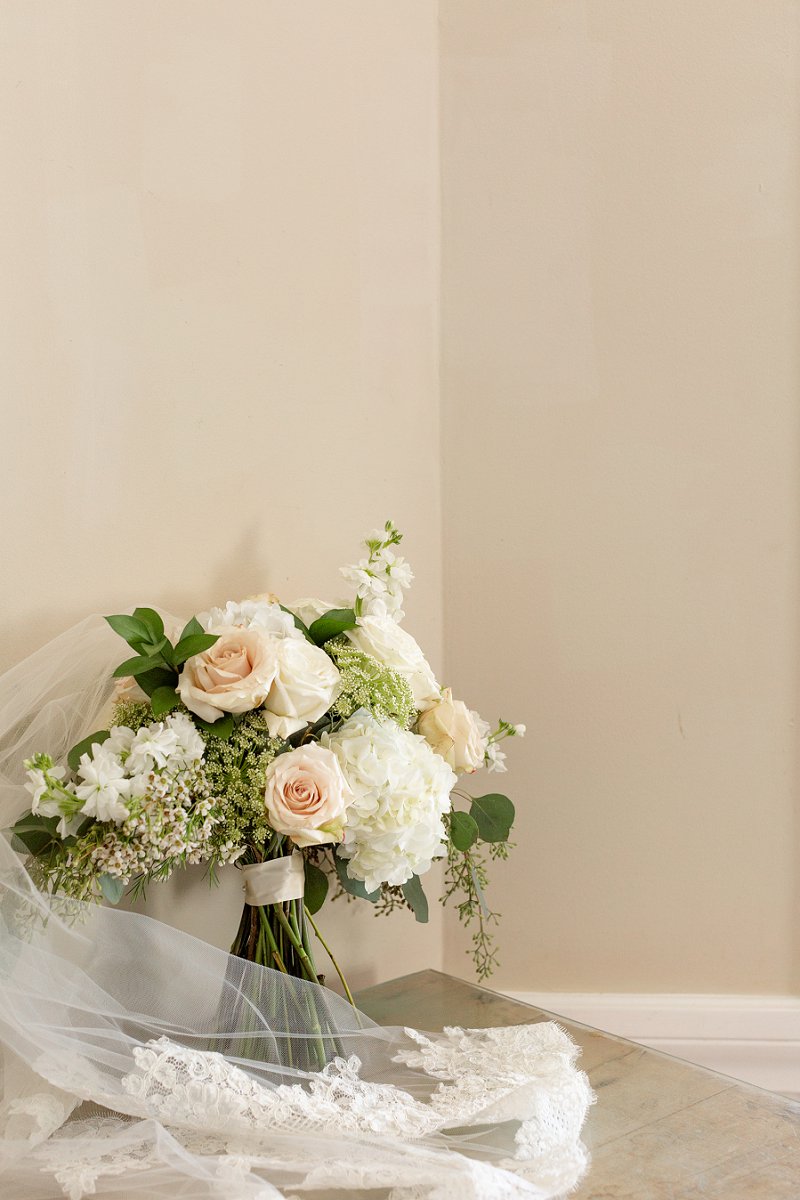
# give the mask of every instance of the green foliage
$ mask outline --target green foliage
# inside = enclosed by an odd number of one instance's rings
[[[119,902],[123,895],[125,890],[125,885],[120,879],[107,873],[104,873],[99,876],[99,884],[102,895],[110,904],[115,905]]]
[[[488,881],[487,860],[506,860],[511,846],[507,841],[494,841],[485,848],[475,845],[465,851],[460,851],[451,843],[449,847],[444,892],[440,903],[445,904],[455,898],[457,913],[461,922],[473,931],[471,953],[478,978],[484,980],[491,975],[498,964],[497,951],[494,944],[494,928],[499,920],[499,915],[491,910],[486,899],[485,890]]]
[[[413,911],[417,922],[422,923],[427,923],[429,918],[428,902],[423,889],[419,876],[415,874],[410,880],[403,884],[401,889],[404,897]]]
[[[180,698],[176,691],[168,686],[163,686],[155,689],[151,695],[151,708],[152,714],[155,719],[159,719],[180,706],[181,702]]]
[[[450,839],[453,846],[460,851],[466,851],[479,839],[479,828],[475,819],[468,814],[460,811],[453,811],[449,817]]]
[[[10,831],[22,844],[31,856],[38,858],[50,858],[61,846],[62,842],[57,831],[59,820],[57,816],[48,817],[32,813],[26,813],[12,826]]]
[[[196,725],[205,733],[210,734],[215,738],[219,740],[226,741],[230,739],[234,731],[236,724],[231,713],[219,718],[216,722],[207,722],[191,714]]]
[[[216,643],[219,635],[210,634],[203,632],[181,637],[175,647],[172,658],[175,666],[181,665],[191,657],[208,649]]]
[[[133,615],[119,614],[105,617],[108,623],[128,644],[136,654],[122,662],[113,673],[114,678],[134,676],[145,694],[153,696],[156,691],[170,690],[174,692],[178,682],[178,668],[189,658],[210,648],[218,639],[218,635],[208,634],[194,617],[187,623],[175,647],[165,635],[163,621],[155,609],[135,608]],[[170,709],[161,707],[162,714]],[[166,703],[163,699],[158,704]]]
[[[305,883],[304,904],[308,911],[313,915],[321,909],[326,899],[329,888],[328,879],[325,873],[314,863],[307,858],[304,859]]]
[[[316,645],[320,646],[349,629],[356,626],[356,616],[353,608],[331,609],[313,622],[308,631],[311,639]]]
[[[360,708],[364,708],[380,720],[391,719],[404,728],[408,728],[416,718],[416,709],[411,688],[405,677],[359,650],[344,635],[327,642],[325,649],[340,670],[342,689],[331,710],[345,720]]]
[[[485,842],[493,843],[507,841],[515,818],[515,811],[513,803],[507,796],[500,794],[489,794],[484,796],[472,798],[470,814],[477,826],[480,839]]]

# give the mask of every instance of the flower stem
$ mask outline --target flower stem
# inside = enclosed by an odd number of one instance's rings
[[[317,938],[330,959],[334,967],[342,985],[348,1000],[355,1010],[358,1012],[352,994],[345,977],[337,961],[321,933],[308,908],[304,906],[304,914],[311,926]]]

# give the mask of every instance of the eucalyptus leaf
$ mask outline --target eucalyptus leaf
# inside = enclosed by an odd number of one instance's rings
[[[355,611],[351,608],[332,609],[313,622],[309,629],[309,634],[312,640],[316,645],[321,646],[327,641],[348,629],[355,627],[356,623]]]
[[[73,771],[77,771],[82,755],[91,753],[92,746],[96,744],[102,744],[110,735],[110,730],[100,730],[88,736],[71,748],[67,756],[68,764]]]
[[[480,838],[485,842],[498,842],[507,840],[515,817],[514,805],[508,797],[502,794],[490,794],[472,799],[470,814],[477,824]]]
[[[320,910],[326,898],[329,886],[326,874],[315,864],[306,858],[304,862],[305,880],[304,905],[312,915]]]
[[[118,877],[103,872],[99,877],[99,882],[101,891],[105,899],[112,905],[116,905],[124,894],[125,886]]]
[[[421,884],[419,876],[415,874],[410,880],[403,884],[401,889],[406,900],[413,910],[417,923],[427,923],[429,918],[428,902]]]
[[[179,706],[181,702],[180,698],[174,689],[168,686],[163,686],[155,689],[150,696],[152,712],[154,717],[159,718]]]
[[[454,847],[461,852],[465,852],[479,839],[479,827],[474,817],[467,813],[460,811],[453,811],[450,816],[450,839]]]
[[[342,859],[337,855],[333,855],[338,877],[344,890],[354,897],[365,899],[372,903],[377,903],[380,896],[380,888],[371,893],[367,892],[363,882],[350,877],[347,871],[346,860]]]

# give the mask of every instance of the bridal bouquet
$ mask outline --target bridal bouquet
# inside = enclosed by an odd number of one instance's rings
[[[316,983],[316,940],[329,955],[351,1000],[348,986],[316,923],[327,897],[346,894],[373,904],[378,914],[407,906],[421,922],[429,917],[421,879],[436,860],[446,859],[445,901],[455,898],[461,919],[473,927],[473,951],[479,977],[487,976],[495,963],[490,927],[497,919],[484,898],[487,864],[507,855],[515,808],[499,792],[475,797],[457,788],[459,775],[505,770],[502,741],[525,730],[502,720],[494,729],[438,683],[419,645],[401,626],[403,593],[414,578],[406,561],[395,552],[402,535],[389,523],[365,541],[366,557],[341,571],[356,595],[348,608],[308,599],[284,606],[272,594],[226,604],[175,628],[151,607],[105,618],[133,652],[119,664],[106,727],[89,734],[58,763],[44,750],[25,761],[31,805],[12,830],[29,854],[39,886],[70,899],[119,901],[127,888],[136,893],[185,864],[206,864],[211,877],[223,865],[236,864],[244,877],[245,905],[232,953]]]

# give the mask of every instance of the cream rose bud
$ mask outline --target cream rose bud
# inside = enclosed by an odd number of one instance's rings
[[[416,706],[421,709],[440,697],[440,689],[432,670],[417,642],[389,616],[376,614],[361,616],[356,627],[346,631],[346,635],[356,648],[403,675],[410,685]]]
[[[457,773],[473,772],[483,765],[487,746],[486,724],[461,701],[453,700],[451,689],[443,689],[441,698],[420,713],[417,724],[417,730],[429,744],[450,766]]]
[[[255,628],[214,627],[208,631],[219,635],[217,642],[207,650],[187,660],[180,676],[178,691],[181,699],[188,709],[203,720],[214,722],[227,713],[243,713],[257,708],[265,701],[277,673],[276,643],[274,638]]]
[[[287,834],[297,846],[323,845],[342,841],[347,808],[354,797],[335,754],[317,743],[311,743],[277,756],[269,765],[266,772],[265,805],[270,824],[277,832]]]
[[[292,638],[279,641],[276,645],[277,671],[265,703],[264,714],[271,736],[285,738],[323,716],[331,706],[341,690],[341,679],[339,671],[325,651],[305,640]]]

